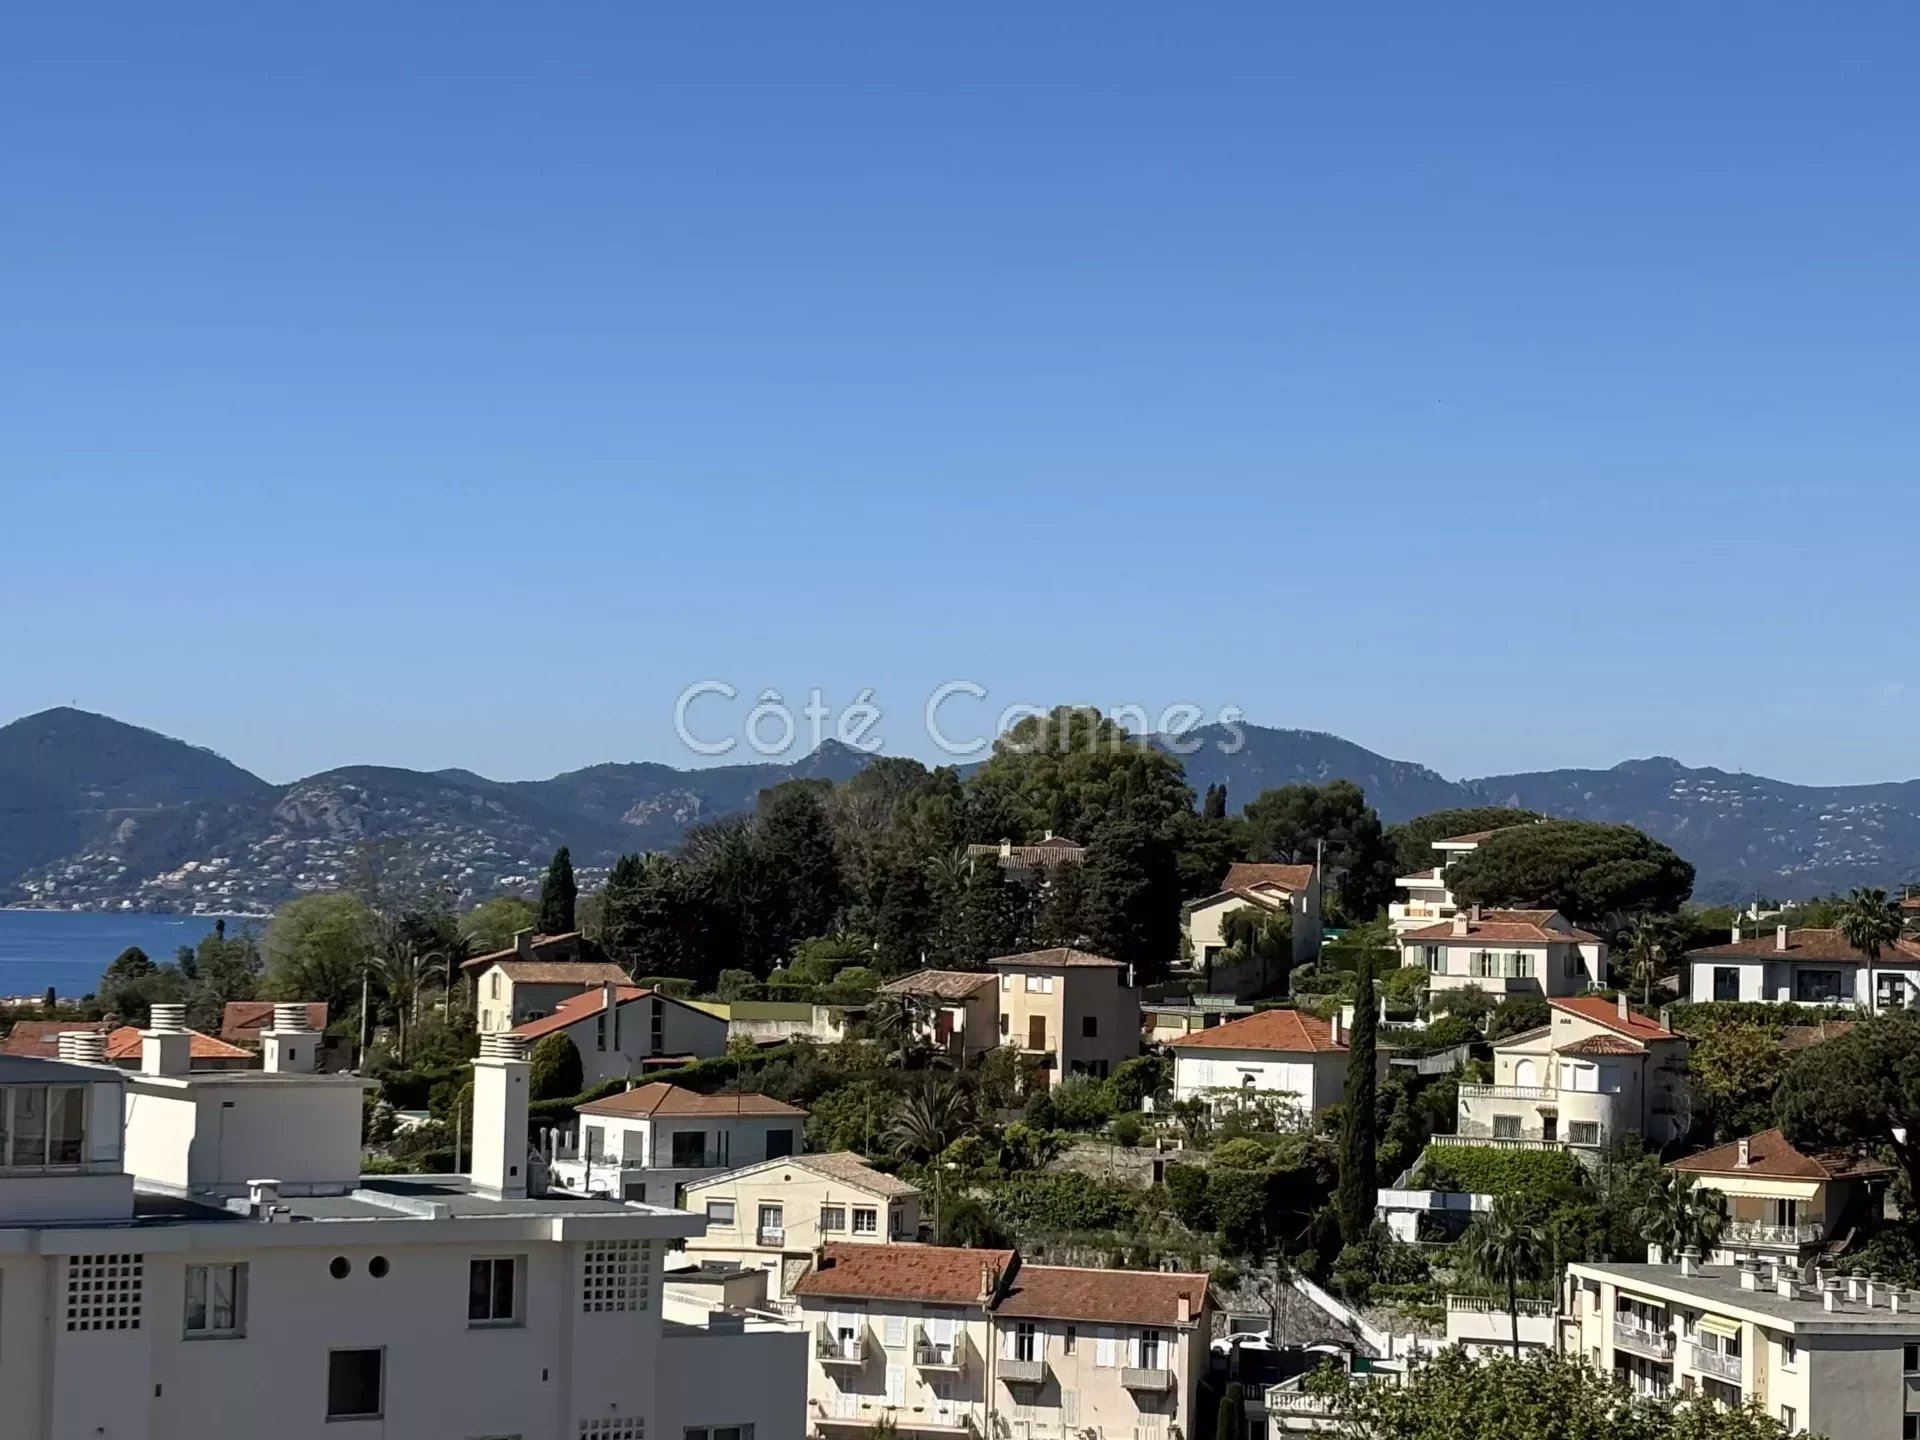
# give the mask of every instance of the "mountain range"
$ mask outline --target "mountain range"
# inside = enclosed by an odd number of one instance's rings
[[[468,898],[532,885],[555,847],[568,844],[586,881],[623,851],[669,848],[695,823],[750,809],[759,790],[795,777],[842,780],[859,771],[867,756],[832,742],[798,761],[683,770],[659,763],[601,764],[543,780],[499,782],[457,768],[434,772],[357,765],[274,786],[208,750],[100,715],[62,707],[0,726],[0,902],[58,907],[258,911],[302,893],[339,888],[372,863],[394,882],[452,887]],[[1450,806],[1507,803],[1558,815],[1631,823],[1671,845],[1697,867],[1696,899],[1711,901],[1804,896],[1864,882],[1891,886],[1920,876],[1920,781],[1839,787],[1805,786],[1651,758],[1600,770],[1556,770],[1453,781],[1424,766],[1385,757],[1330,734],[1242,725],[1238,748],[1227,730],[1202,729],[1184,763],[1195,790],[1224,782],[1236,807],[1273,785],[1344,778],[1359,784],[1388,824]]]

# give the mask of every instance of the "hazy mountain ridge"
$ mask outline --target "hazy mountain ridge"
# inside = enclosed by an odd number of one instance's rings
[[[449,885],[470,896],[533,883],[554,848],[565,842],[588,873],[625,851],[672,847],[690,825],[750,809],[759,791],[790,778],[846,779],[866,764],[866,755],[831,744],[791,764],[755,763],[686,771],[656,762],[598,764],[542,780],[500,782],[455,767],[433,772],[351,765],[276,787],[204,749],[101,716],[63,708],[0,726],[0,901],[89,908],[265,909],[297,894],[349,884],[373,847],[384,875],[397,884]],[[1893,884],[1920,875],[1920,781],[1849,787],[1808,787],[1653,758],[1601,770],[1559,770],[1455,782],[1417,763],[1393,760],[1330,734],[1244,725],[1206,728],[1183,759],[1195,790],[1224,781],[1234,808],[1273,786],[1347,778],[1362,786],[1389,824],[1444,807],[1504,801],[1552,813],[1638,824],[1696,864],[1702,900],[1804,894],[1857,883]]]

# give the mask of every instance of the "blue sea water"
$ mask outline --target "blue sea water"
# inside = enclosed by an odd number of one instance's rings
[[[93,993],[102,970],[126,947],[137,945],[158,963],[171,960],[180,945],[196,945],[215,925],[213,917],[139,913],[80,913],[0,909],[0,996],[42,996],[49,985],[63,998]],[[228,919],[227,928],[230,936],[265,928],[260,919]]]

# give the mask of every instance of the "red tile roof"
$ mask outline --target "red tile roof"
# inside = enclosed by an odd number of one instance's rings
[[[1018,1260],[1013,1250],[971,1249],[912,1244],[826,1244],[822,1266],[799,1278],[790,1289],[794,1295],[833,1299],[909,1300],[951,1304],[980,1304],[983,1294]]]
[[[1621,1019],[1617,998],[1605,996],[1590,995],[1564,998],[1550,998],[1548,1002],[1552,1008],[1582,1017],[1636,1040],[1660,1040],[1677,1038],[1674,1032],[1656,1020],[1628,1009],[1626,1019]]]
[[[578,1107],[578,1113],[599,1116],[641,1118],[656,1116],[806,1116],[805,1110],[758,1093],[708,1095],[663,1082],[652,1082]]]
[[[1778,956],[1801,961],[1811,960],[1863,964],[1869,963],[1869,956],[1848,943],[1837,929],[1789,929],[1783,950],[1776,929],[1731,943],[1687,952],[1687,958],[1764,958]],[[1920,941],[1903,937],[1882,948],[1882,963],[1920,963]]]
[[[142,1052],[142,1032],[132,1025],[109,1029],[105,1022],[41,1021],[22,1021],[15,1024],[0,1051],[8,1055],[58,1059],[59,1037],[65,1033],[106,1033],[108,1061],[138,1059]],[[197,1031],[190,1031],[189,1061],[244,1060],[253,1058],[251,1052]]]
[[[1622,1055],[1644,1053],[1644,1045],[1622,1035],[1609,1034],[1590,1037],[1558,1049],[1556,1053],[1570,1055]]]
[[[273,1017],[274,1001],[229,1001],[223,1008],[221,1036],[228,1041],[259,1040]],[[307,1029],[322,1033],[327,1027],[329,1008],[327,1002],[306,1002]]]
[[[1199,1324],[1208,1296],[1208,1274],[1022,1265],[1016,1270],[1004,1298],[994,1308],[997,1315],[1097,1322],[1112,1322],[1171,1326]],[[1180,1299],[1187,1300],[1185,1321],[1180,1317]]]
[[[1748,1165],[1739,1164],[1739,1140],[1674,1161],[1669,1168],[1690,1173],[1821,1180],[1889,1173],[1889,1167],[1876,1161],[1842,1153],[1807,1154],[1788,1143],[1777,1127],[1748,1137]]]
[[[1502,829],[1515,827],[1508,826],[1494,829],[1441,838],[1431,843],[1439,845],[1477,845],[1483,843]]]
[[[477,971],[489,965],[514,959],[517,955],[524,959],[540,960],[542,951],[551,950],[557,952],[551,959],[560,960],[572,957],[580,949],[583,937],[581,932],[575,931],[551,936],[539,935],[532,936],[528,943],[531,954],[523,956],[518,945],[470,958],[462,962],[460,968],[466,971]]]
[[[516,984],[598,986],[606,983],[625,984],[631,979],[619,965],[610,962],[574,961],[530,961],[509,959],[497,962],[500,972]]]
[[[988,961],[991,966],[1015,969],[1034,968],[1124,968],[1120,962],[1088,952],[1068,947],[1056,947],[993,958]]]
[[[190,1031],[189,1061],[252,1060],[253,1052],[196,1031]],[[107,1058],[111,1061],[140,1058],[143,1047],[143,1034],[136,1026],[122,1026],[109,1033],[107,1040]]]
[[[1600,937],[1576,928],[1560,929],[1551,927],[1545,922],[1557,913],[1550,910],[1488,910],[1478,922],[1467,916],[1465,933],[1456,932],[1454,920],[1407,932],[1401,940],[1445,944],[1469,944],[1478,942],[1539,943],[1596,943]]]
[[[1314,865],[1262,862],[1233,862],[1220,886],[1223,891],[1245,889],[1263,885],[1272,885],[1292,893],[1304,891],[1312,884]]]
[[[1263,1011],[1188,1035],[1172,1043],[1173,1049],[1204,1048],[1225,1048],[1293,1053],[1312,1052],[1344,1052],[1348,1047],[1333,1041],[1330,1022],[1297,1010],[1276,1008]]]
[[[879,993],[926,997],[949,1000],[962,1000],[997,984],[997,977],[991,973],[927,969],[909,973],[880,987]]]
[[[561,1000],[552,1014],[523,1023],[512,1030],[511,1034],[531,1041],[598,1015],[604,1010],[606,991],[604,983]],[[614,984],[617,1004],[623,1007],[632,1001],[659,993],[627,983]]]

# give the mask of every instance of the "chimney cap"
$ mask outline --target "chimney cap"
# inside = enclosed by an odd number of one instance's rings
[[[527,1045],[524,1037],[508,1033],[491,1033],[481,1037],[479,1053],[479,1058],[506,1061],[525,1061],[527,1053]]]
[[[170,1034],[183,1032],[186,1028],[186,1006],[182,1003],[154,1003],[150,1008],[150,1016],[147,1034]]]

